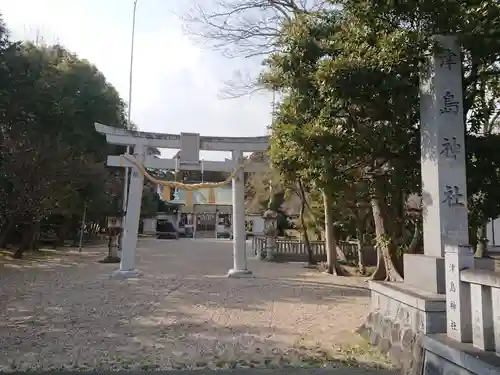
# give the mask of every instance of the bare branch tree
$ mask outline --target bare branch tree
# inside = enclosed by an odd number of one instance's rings
[[[240,69],[234,72],[232,79],[223,82],[223,87],[218,95],[220,99],[232,99],[263,92],[263,91],[267,92],[268,91],[263,85],[259,85],[257,77],[253,76],[248,72],[243,73]]]
[[[195,41],[219,51],[229,58],[241,57],[246,58],[264,57],[278,50],[278,39],[281,28],[301,14],[317,11],[333,5],[330,0],[195,0],[187,15],[181,17],[185,23],[185,30]],[[257,77],[239,72],[230,81],[226,82],[222,94],[222,98],[234,98],[253,93],[262,89],[257,84]]]

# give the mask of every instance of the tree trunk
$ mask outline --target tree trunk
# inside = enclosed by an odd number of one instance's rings
[[[358,270],[363,276],[366,272],[366,268],[364,264],[363,253],[362,251],[364,243],[363,242],[363,233],[362,222],[359,217],[360,216],[356,215],[356,225],[357,247],[358,262],[357,266]]]
[[[421,235],[418,222],[415,222],[415,225],[413,237],[411,242],[406,252],[409,254],[416,254],[417,252],[418,246],[421,242]]]
[[[486,224],[480,224],[477,228],[477,239],[476,250],[474,256],[477,258],[481,258],[485,257],[487,249],[487,233]]]
[[[371,200],[372,211],[375,225],[377,257],[377,266],[376,270],[372,276],[372,280],[398,281],[402,281],[403,279],[401,275],[396,268],[392,256],[395,249],[393,249],[394,245],[387,233],[384,221],[385,216],[384,216],[381,205],[382,203],[380,198],[381,192],[378,184],[376,184],[375,193]]]
[[[37,220],[30,226],[31,228],[31,241],[28,248],[30,250],[38,250],[39,248],[40,227],[40,223],[41,224],[39,220]]]
[[[34,237],[35,233],[34,229],[34,223],[29,223],[27,224],[23,224],[21,228],[22,230],[22,237],[17,249],[13,255],[13,258],[20,259],[22,258],[25,251],[30,250],[33,244]]]
[[[335,236],[334,226],[331,207],[331,197],[323,189],[322,191],[324,204],[325,216],[325,243],[327,258],[327,267],[326,272],[330,274],[336,275],[340,275],[339,267],[337,263],[337,240]]]
[[[344,252],[339,243],[338,238],[339,238],[337,234],[335,234],[334,237],[336,240],[336,255],[337,261],[341,261],[347,263],[347,257],[346,257]],[[335,232],[335,227],[334,230]]]
[[[392,218],[389,222],[385,222],[386,226],[386,232],[390,233],[395,244],[399,246],[404,246],[405,220],[404,216],[405,212],[404,193],[400,189],[394,188],[391,191],[391,204],[390,202],[391,211],[387,210],[383,212],[383,214],[388,213],[388,215],[384,215],[384,220],[387,216]]]
[[[301,203],[300,211],[299,215],[302,229],[303,233],[305,246],[308,256],[308,265],[314,265],[317,263],[314,259],[308,233],[308,229],[305,220],[306,198],[304,188],[302,183],[299,179],[298,183],[299,191],[299,196]]]
[[[16,224],[17,224],[15,220],[10,220],[6,226],[2,230],[0,234],[0,248],[4,248],[6,246],[10,236],[11,235],[13,230],[16,228]]]
[[[66,215],[63,219],[62,223],[59,228],[57,235],[58,237],[57,242],[57,246],[64,246],[64,244],[68,236],[69,231],[72,223],[72,218],[67,216]]]
[[[304,215],[305,205],[302,204],[301,207],[299,216],[300,216],[301,225],[303,234],[304,242],[308,256],[308,264],[311,265],[317,264],[316,263],[313,257],[313,254],[309,238],[307,227],[305,222]]]
[[[12,257],[16,259],[22,259],[24,253],[26,249],[21,247],[18,247],[14,253],[13,253]]]

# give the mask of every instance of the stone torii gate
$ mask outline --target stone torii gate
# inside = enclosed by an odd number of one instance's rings
[[[125,224],[120,267],[111,277],[120,279],[138,276],[139,271],[135,268],[135,253],[137,242],[144,178],[139,168],[126,158],[135,161],[146,168],[170,170],[201,170],[201,163],[199,157],[200,150],[221,151],[232,151],[232,160],[220,161],[203,161],[203,169],[211,171],[232,172],[244,163],[243,152],[262,152],[268,150],[268,137],[217,137],[201,136],[197,133],[190,133],[170,134],[134,131],[122,129],[95,123],[95,128],[97,132],[106,136],[106,140],[110,144],[133,147],[133,154],[125,158],[120,155],[109,155],[107,161],[107,165],[115,167],[131,167],[131,172],[127,207],[125,215]],[[245,190],[244,181],[244,171],[250,172],[262,169],[262,164],[253,163],[237,170],[232,180],[233,228],[233,267],[227,274],[231,277],[248,277],[253,273],[247,268],[244,199]],[[171,159],[163,159],[147,155],[147,149],[151,147],[177,149],[181,150],[178,161]]]

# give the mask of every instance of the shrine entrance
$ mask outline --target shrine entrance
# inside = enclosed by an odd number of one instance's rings
[[[195,238],[214,238],[216,234],[216,224],[217,216],[215,212],[200,212],[196,214],[196,225]]]
[[[134,131],[116,128],[96,123],[95,127],[97,132],[106,136],[107,143],[132,147],[134,154],[108,155],[107,166],[131,168],[131,172],[123,236],[120,269],[113,273],[112,278],[122,278],[135,277],[140,273],[135,267],[135,253],[137,242],[144,178],[158,185],[190,191],[206,188],[212,188],[228,185],[232,186],[232,225],[233,247],[233,268],[228,272],[228,276],[243,277],[253,274],[247,269],[244,196],[245,195],[244,172],[258,171],[264,165],[253,162],[249,165],[243,156],[244,152],[262,152],[268,149],[268,137],[207,137],[194,133],[168,134]],[[184,170],[229,172],[230,176],[224,181],[213,183],[185,184],[180,182],[159,180],[149,174],[147,169],[158,169],[175,171]],[[217,209],[212,210],[200,210],[204,215],[200,217],[200,227],[203,233],[211,232],[214,239],[217,231]],[[200,150],[223,151],[232,153],[232,158],[224,161],[200,161],[199,154]],[[148,155],[147,150],[152,147],[159,148],[181,149],[175,159],[164,159]]]

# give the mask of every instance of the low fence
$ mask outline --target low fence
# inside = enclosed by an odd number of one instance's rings
[[[308,262],[308,253],[304,241],[293,239],[276,238],[273,253],[273,260],[278,261],[283,261]],[[270,246],[268,237],[262,236],[254,236],[252,239],[252,248],[256,257],[260,254],[266,254]],[[324,241],[310,241],[311,248],[313,255],[313,259],[318,262],[322,261],[326,261],[326,250]]]
[[[276,238],[273,253],[273,260],[277,261],[298,262],[308,262],[308,253],[305,241],[296,239]],[[356,266],[358,262],[358,243],[355,241],[340,241],[339,245],[348,263]],[[322,262],[326,261],[326,252],[325,241],[310,241],[313,260],[317,262]],[[254,236],[252,239],[252,248],[255,255],[266,254],[269,247],[268,238],[264,236]],[[362,254],[365,265],[373,265],[376,261],[376,254],[372,247],[363,247]]]
[[[466,311],[462,311],[460,315],[461,322],[456,322],[462,327],[450,327],[454,329],[471,330],[463,334],[467,341],[467,336],[472,336],[472,342],[473,346],[481,350],[488,351],[493,351],[500,356],[500,274],[493,271],[477,269],[467,269],[460,272],[460,281],[469,286],[464,291],[464,295],[460,296],[459,301],[463,304]],[[456,310],[460,309],[459,304],[450,298],[449,304],[456,303]]]

